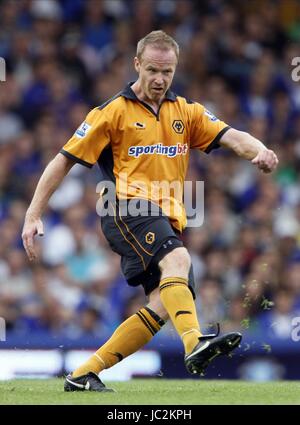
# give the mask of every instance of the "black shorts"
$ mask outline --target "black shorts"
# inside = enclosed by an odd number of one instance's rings
[[[112,250],[121,256],[121,265],[122,271],[129,285],[134,286],[142,285],[146,295],[152,292],[155,288],[159,286],[161,274],[158,264],[163,257],[174,249],[183,245],[178,234],[171,224],[167,216],[163,214],[161,209],[156,206],[155,215],[149,213],[150,209],[154,205],[148,201],[139,200],[138,208],[142,215],[134,216],[124,212],[128,205],[128,201],[120,201],[117,204],[109,201],[106,205],[109,215],[101,217],[101,225],[103,233],[109,243]],[[188,284],[195,299],[194,286],[194,278],[192,266],[189,273],[189,280]],[[173,275],[176,276],[176,270]]]

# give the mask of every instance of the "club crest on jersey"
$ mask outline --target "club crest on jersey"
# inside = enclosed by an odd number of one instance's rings
[[[84,138],[87,134],[89,130],[91,127],[91,125],[90,125],[85,122],[83,122],[78,128],[75,133],[76,136],[80,138]]]
[[[144,146],[130,146],[128,149],[128,155],[137,158],[143,155],[163,155],[172,158],[178,155],[186,155],[188,150],[188,146],[186,143],[184,144],[177,143],[176,145],[166,146],[161,143],[156,144]]]
[[[209,119],[209,120],[215,122],[213,121],[218,121],[218,118],[208,110],[206,109],[205,108],[204,113]]]
[[[174,120],[172,126],[174,130],[176,133],[181,134],[183,133],[184,129],[185,128],[183,123],[182,120]]]

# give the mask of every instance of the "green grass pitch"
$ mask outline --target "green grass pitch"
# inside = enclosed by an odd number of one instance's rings
[[[63,392],[63,378],[42,380],[22,380],[0,381],[0,405],[30,404],[35,405],[44,404],[49,405],[53,404],[58,405],[94,404],[101,405],[149,405],[153,404],[166,405],[213,404],[217,405],[252,404],[263,405],[286,404],[300,404],[300,381],[285,381],[261,383],[240,381],[183,380],[146,379],[136,379],[126,382],[114,382],[107,384],[116,390],[116,393],[102,393],[85,392],[67,393]]]

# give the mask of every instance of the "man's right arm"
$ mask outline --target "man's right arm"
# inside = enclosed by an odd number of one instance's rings
[[[31,203],[26,213],[22,234],[23,244],[30,262],[36,259],[36,253],[34,247],[34,235],[43,235],[43,224],[41,220],[42,213],[46,207],[51,196],[59,186],[72,167],[76,162],[70,159],[59,153],[47,166],[40,179],[37,186]]]

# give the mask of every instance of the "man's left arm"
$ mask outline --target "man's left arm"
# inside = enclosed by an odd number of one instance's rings
[[[273,151],[269,149],[260,141],[248,133],[231,128],[225,132],[219,140],[219,144],[223,147],[228,148],[232,150],[239,156],[245,159],[249,160],[261,170],[265,173],[269,173],[275,170],[278,164],[278,160],[277,156]]]

